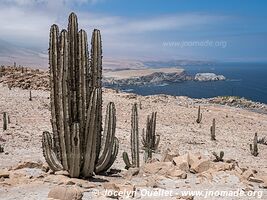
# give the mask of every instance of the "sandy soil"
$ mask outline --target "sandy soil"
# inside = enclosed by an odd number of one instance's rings
[[[124,170],[124,163],[121,156],[123,151],[130,152],[130,129],[131,107],[136,101],[142,108],[139,112],[139,123],[140,129],[145,127],[146,117],[154,111],[158,111],[157,129],[157,133],[161,135],[161,139],[159,149],[159,153],[153,156],[158,157],[168,148],[174,152],[178,152],[182,154],[186,152],[200,152],[208,157],[212,157],[211,152],[225,151],[225,159],[235,159],[241,167],[255,169],[262,175],[267,175],[267,146],[263,145],[259,145],[259,157],[252,156],[249,150],[249,144],[252,142],[255,131],[260,137],[267,136],[267,115],[232,107],[209,104],[196,104],[195,100],[185,97],[177,97],[162,95],[144,97],[126,93],[117,93],[112,90],[104,89],[104,108],[108,102],[112,101],[115,103],[117,111],[117,129],[116,134],[120,141],[120,150],[116,162],[113,166],[114,169]],[[6,131],[0,130],[0,142],[4,147],[5,153],[0,153],[0,169],[10,169],[15,167],[20,162],[28,161],[45,162],[42,155],[41,142],[41,136],[43,131],[51,131],[49,104],[49,91],[32,90],[32,96],[33,100],[29,102],[29,91],[16,88],[9,89],[0,85],[0,108],[1,112],[7,112],[10,117],[11,122]],[[46,199],[49,190],[58,183],[47,181],[50,176],[38,169],[23,169],[11,173],[18,175],[13,181],[7,184],[0,180],[0,199]],[[200,190],[209,189],[235,189],[247,187],[235,176],[223,173],[214,180],[200,184],[195,183],[195,179],[192,174],[185,180],[180,180],[162,179],[159,184],[166,190],[173,188],[191,188]],[[210,127],[214,117],[216,120],[216,135],[217,141],[214,142],[210,140]],[[200,125],[196,123],[197,109],[199,105],[201,106],[203,113],[203,119]],[[106,199],[102,196],[95,196],[89,191],[85,191],[83,199]],[[122,177],[99,177],[112,182],[126,182]],[[141,183],[144,179],[136,177],[131,183]],[[267,199],[267,190],[261,189],[263,193],[262,199]],[[101,182],[95,181],[98,189],[103,189]],[[253,190],[259,190],[258,184],[252,184]],[[245,197],[241,199],[255,199],[255,197],[251,198]],[[228,199],[226,198],[218,197],[213,199]],[[2,116],[0,119],[0,125],[2,125]],[[147,198],[138,196],[137,198],[146,199]],[[168,199],[177,199],[177,197],[171,197]],[[199,196],[194,199],[202,199]]]

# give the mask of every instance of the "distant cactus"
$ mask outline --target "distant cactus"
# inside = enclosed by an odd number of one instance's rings
[[[145,152],[145,157],[144,155],[145,163],[147,160],[152,158],[152,153],[156,151],[158,148],[160,137],[159,135],[156,135],[156,124],[157,112],[153,112],[150,118],[149,114],[147,117],[146,130],[146,132],[143,128],[142,137],[142,142]]]
[[[126,165],[126,169],[138,167],[140,167],[139,156],[139,138],[138,121],[138,117],[137,104],[135,103],[132,108],[131,123],[131,148],[132,164],[130,161],[127,152],[123,152],[123,159]]]
[[[214,118],[213,121],[211,128],[210,126],[211,136],[211,140],[216,140],[215,130],[216,128],[215,124],[216,122]]]
[[[29,101],[32,101],[32,93],[30,88],[29,93]]]
[[[215,157],[214,162],[223,162],[224,160],[223,161],[224,153],[223,151],[220,151],[220,155],[218,156],[216,152],[212,152],[212,153]]]
[[[100,31],[96,30],[93,31],[91,43],[91,58],[89,64],[89,56],[86,31],[82,30],[78,31],[77,16],[72,12],[69,17],[68,31],[63,29],[60,34],[57,25],[52,25],[50,32],[49,57],[50,71],[50,81],[51,93],[50,93],[53,135],[44,131],[42,141],[44,156],[47,162],[53,171],[57,171],[63,169],[68,171],[71,177],[90,177],[94,174],[103,172],[109,169],[115,161],[118,152],[119,142],[115,136],[116,122],[116,112],[114,103],[110,102],[107,106],[106,117],[103,134],[101,134],[102,130],[102,45]]]
[[[257,133],[255,133],[254,140],[253,139],[253,144],[250,144],[250,150],[252,155],[256,157],[256,155],[257,157],[259,153],[258,152],[258,147],[257,142],[258,144],[258,138]]]
[[[8,119],[7,114],[5,111],[3,114],[3,131],[7,130]]]
[[[4,152],[4,148],[0,143],[0,153],[3,153]]]
[[[197,123],[201,123],[202,117],[201,109],[199,105],[198,110],[198,116],[196,121]]]

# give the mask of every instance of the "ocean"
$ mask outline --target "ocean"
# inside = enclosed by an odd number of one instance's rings
[[[180,83],[175,83],[158,85],[144,86],[128,86],[120,88],[120,89],[142,95],[166,94],[170,95],[181,96],[187,96],[193,98],[207,98],[219,96],[237,96],[252,100],[258,102],[267,103],[267,63],[217,63],[204,66],[183,66],[187,73],[193,75],[197,73],[211,72],[217,74],[224,75],[228,79],[224,81],[206,82],[202,82],[188,81]]]

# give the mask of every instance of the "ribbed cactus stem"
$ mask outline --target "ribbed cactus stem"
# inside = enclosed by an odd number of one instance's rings
[[[139,137],[138,118],[137,103],[135,103],[132,108],[131,121],[131,149],[132,163],[130,162],[128,154],[125,152],[123,152],[123,159],[126,165],[126,169],[130,168],[131,167],[140,167],[139,154]]]
[[[139,157],[139,138],[138,117],[137,104],[135,103],[132,108],[132,112],[131,129],[131,139],[132,157],[132,163],[133,167],[138,167],[140,166]]]
[[[116,119],[116,111],[115,106],[113,102],[110,102],[107,106],[105,124],[104,131],[102,139],[102,143],[104,146],[101,153],[96,166],[96,173],[103,171],[106,169],[110,162],[110,161],[114,159],[115,156],[115,159],[117,155],[113,155],[114,152],[118,152],[119,151],[115,148],[118,148],[118,145],[116,145],[117,141],[115,143],[115,139]],[[111,149],[110,145],[113,145]]]
[[[53,141],[50,133],[48,132],[43,132],[42,143],[43,154],[48,164],[52,171],[59,171],[63,169],[63,168],[60,162],[59,162],[57,157],[54,151],[53,150],[53,145],[52,141]]]

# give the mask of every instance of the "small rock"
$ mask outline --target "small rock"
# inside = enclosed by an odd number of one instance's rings
[[[17,166],[12,169],[16,170],[26,168],[37,168],[42,169],[43,163],[40,161],[36,162],[30,161],[27,161],[23,162],[22,163],[20,162]]]
[[[67,171],[62,171],[64,170],[60,171],[56,171],[55,174],[56,175],[60,175],[69,176],[69,172]]]
[[[0,170],[0,178],[9,178],[9,174],[10,175],[8,171],[4,170]]]
[[[252,176],[248,178],[249,181],[257,183],[263,183],[264,181],[262,179],[254,177],[252,177]]]
[[[82,200],[83,195],[79,188],[75,187],[65,187],[57,186],[53,188],[49,191],[48,198],[58,200]]]
[[[242,173],[242,177],[247,180],[251,177],[255,176],[254,175],[253,171],[250,169],[247,170]]]
[[[43,164],[41,170],[46,173],[48,172],[50,168],[49,168],[48,164],[44,163],[46,164]]]

